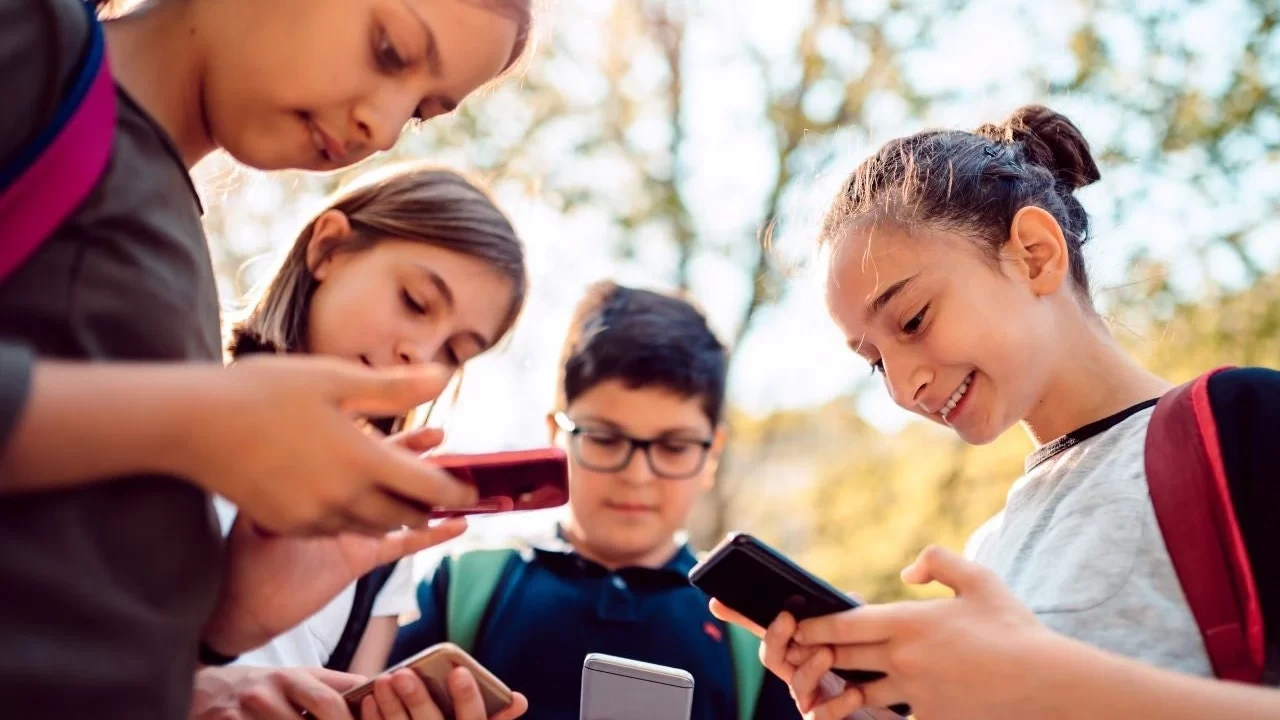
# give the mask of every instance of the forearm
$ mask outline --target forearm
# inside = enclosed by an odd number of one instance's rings
[[[182,364],[95,364],[40,361],[30,365],[29,388],[16,408],[10,403],[11,427],[7,437],[0,436],[0,493],[31,492],[64,488],[131,474],[150,473],[178,474],[183,466],[180,458],[194,418],[200,417],[203,403],[197,393],[208,389],[199,381],[200,367]],[[7,383],[11,396],[16,390]]]
[[[349,669],[351,673],[371,677],[381,673],[388,665],[388,658],[398,630],[397,618],[391,616],[371,617],[368,625],[353,657]]]
[[[1046,700],[1043,717],[1061,720],[1101,720],[1140,717],[1158,717],[1167,720],[1200,720],[1207,717],[1229,717],[1235,720],[1260,720],[1280,717],[1280,690],[1185,675],[1153,667],[1131,659],[1112,655],[1078,643],[1071,642],[1051,655],[1046,655],[1044,663],[1032,672],[1049,684],[1042,696]]]

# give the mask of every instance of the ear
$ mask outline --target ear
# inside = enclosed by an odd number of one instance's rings
[[[1068,244],[1059,224],[1050,213],[1039,207],[1029,206],[1020,210],[1015,216],[1010,227],[1010,234],[1006,247],[1006,257],[1015,264],[1017,274],[1028,283],[1033,293],[1039,296],[1046,296],[1056,293],[1068,279],[1070,268]]]
[[[550,412],[545,417],[548,433],[548,444],[554,446],[557,440],[559,431],[559,427],[555,419],[555,412]]]
[[[703,473],[703,490],[710,490],[715,484],[720,459],[727,443],[727,429],[722,422],[716,428],[713,435],[711,446],[708,453],[707,465]]]
[[[350,220],[341,210],[329,209],[317,216],[312,225],[312,230],[307,249],[307,267],[317,280],[324,280],[327,274],[336,250],[349,236],[351,232]]]

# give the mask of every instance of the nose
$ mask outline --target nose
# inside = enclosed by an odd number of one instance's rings
[[[414,341],[410,340],[403,340],[395,346],[394,354],[397,362],[406,365],[418,365],[427,363],[435,356],[437,343],[421,340]]]
[[[383,98],[376,98],[364,101],[353,109],[351,120],[353,127],[351,133],[354,139],[350,144],[357,144],[361,150],[368,152],[378,152],[390,150],[396,143],[404,127],[413,114],[413,109],[416,105],[416,96],[412,97],[402,91],[396,91],[394,98],[390,92]]]
[[[379,152],[388,150],[393,147],[400,131],[391,132],[388,128],[386,122],[379,120],[375,113],[368,111],[358,112],[353,117],[354,126],[354,142],[349,143],[348,154],[356,154],[362,152]]]
[[[637,446],[628,464],[619,472],[619,476],[627,482],[634,484],[645,484],[654,481],[655,477],[650,466],[646,452]]]
[[[893,400],[901,407],[910,410],[921,410],[920,403],[932,379],[932,373],[925,366],[906,354],[901,354],[891,359],[886,353],[882,358],[887,387]]]

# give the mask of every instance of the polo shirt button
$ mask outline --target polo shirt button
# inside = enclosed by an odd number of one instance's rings
[[[612,583],[614,587],[620,590],[625,590],[627,586],[626,582],[619,576],[614,575],[612,579]]]

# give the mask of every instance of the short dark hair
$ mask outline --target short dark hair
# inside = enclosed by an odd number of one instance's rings
[[[828,214],[823,228],[823,242],[831,242],[851,225],[884,220],[909,230],[919,224],[969,235],[991,259],[998,259],[1016,212],[1027,206],[1038,206],[1053,215],[1066,237],[1072,279],[1087,300],[1090,285],[1081,249],[1089,238],[1089,219],[1074,191],[1101,178],[1088,144],[1077,126],[1064,116],[1038,104],[1020,108],[1001,124],[985,124],[974,131],[932,130],[890,141],[864,162],[849,177]]]
[[[687,398],[699,398],[706,415],[713,425],[718,424],[723,408],[726,385],[728,357],[726,349],[709,327],[704,315],[690,303],[677,297],[648,290],[629,288],[606,281],[593,285],[576,308],[561,357],[558,400],[563,409],[599,383],[617,379],[630,389],[661,388]]]

